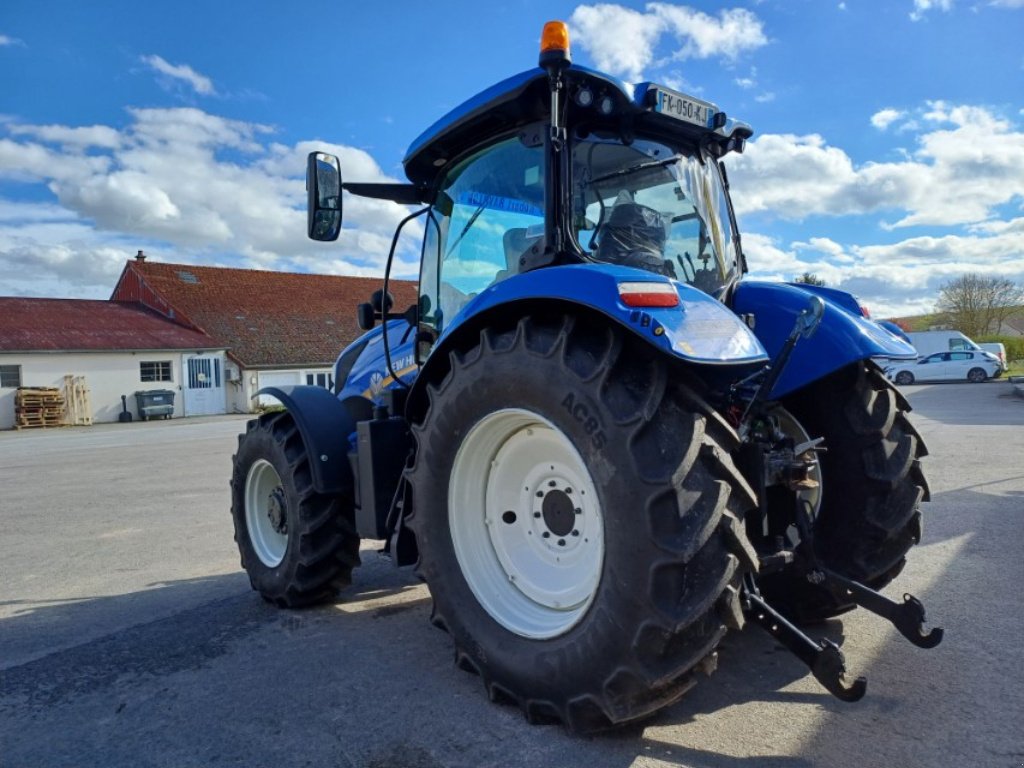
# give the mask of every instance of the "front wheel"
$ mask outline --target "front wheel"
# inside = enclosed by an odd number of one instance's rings
[[[985,371],[981,368],[976,367],[969,370],[967,377],[971,383],[982,383],[988,378]]]
[[[911,385],[914,381],[914,375],[907,371],[902,371],[897,374],[895,378],[895,382],[900,385]]]
[[[444,380],[428,386],[429,407],[421,423],[413,427],[419,446],[411,475],[414,509],[411,521],[420,551],[419,568],[434,598],[434,621],[453,635],[458,665],[481,675],[491,697],[517,703],[532,721],[561,720],[572,730],[587,731],[641,718],[678,699],[692,685],[695,668],[711,670],[715,648],[728,627],[740,627],[739,582],[756,558],[743,532],[742,517],[755,500],[728,455],[737,445],[736,433],[689,388],[670,380],[665,363],[652,353],[627,347],[621,335],[597,324],[554,317],[525,319],[516,326],[486,329],[474,347],[452,357],[453,368]]]
[[[351,582],[352,568],[359,564],[359,538],[354,525],[354,510],[350,500],[318,494],[313,488],[309,457],[301,435],[291,414],[285,412],[265,415],[247,423],[247,432],[239,437],[239,447],[233,461],[231,512],[242,566],[247,572],[252,586],[268,601],[283,607],[299,607],[327,600]]]

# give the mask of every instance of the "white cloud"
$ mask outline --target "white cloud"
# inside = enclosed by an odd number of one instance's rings
[[[653,60],[653,48],[665,29],[664,21],[655,15],[641,13],[615,4],[600,4],[592,6],[578,6],[569,20],[573,27],[573,38],[579,40],[580,45],[590,52],[598,69],[622,76],[633,81],[642,80],[642,72]]]
[[[916,150],[899,162],[866,163],[858,167],[842,149],[830,146],[821,135],[763,135],[749,143],[746,153],[730,161],[737,208],[741,213],[764,212],[783,219],[800,220],[812,215],[845,215],[889,211],[905,213],[888,227],[919,225],[953,226],[981,222],[991,217],[997,207],[1024,199],[1024,133],[982,108],[932,103],[924,119],[944,125],[919,136]]]
[[[651,3],[647,5],[648,11],[662,17],[683,47],[676,55],[678,59],[696,58],[701,59],[719,56],[735,59],[743,52],[761,47],[768,42],[763,30],[762,22],[749,10],[738,8],[721,10],[716,18],[693,8],[665,3]]]
[[[23,46],[24,44],[20,39],[14,38],[4,34],[0,34],[0,47],[13,46]]]
[[[1024,0],[990,0],[989,4],[990,6],[1011,9],[1024,8]]]
[[[887,129],[892,123],[901,118],[905,114],[902,111],[890,108],[885,108],[872,115],[870,119],[871,124],[876,128],[883,131]]]
[[[861,244],[842,245],[826,238],[811,238],[809,242],[794,242],[787,248],[773,239],[754,233],[744,233],[743,242],[754,278],[792,280],[805,272],[813,272],[829,285],[856,294],[871,310],[874,317],[900,316],[932,312],[941,284],[966,272],[976,272],[1024,283],[1024,217],[1010,221],[978,227],[972,234],[937,237],[915,237],[894,243],[881,245]]]
[[[670,60],[701,59],[715,57],[735,59],[744,52],[763,46],[768,42],[760,19],[750,11],[741,8],[723,9],[715,17],[690,7],[658,2],[647,3],[643,12],[610,3],[577,6],[570,19],[574,37],[591,55],[598,68],[632,81],[642,80],[644,70],[654,62],[656,48],[663,36],[670,36],[672,52],[666,56]]]
[[[913,0],[913,9],[909,15],[912,20],[917,21],[923,18],[924,14],[931,10],[936,9],[946,12],[951,10],[955,0]]]
[[[118,132],[110,127],[98,125],[83,127],[72,127],[57,125],[47,125],[43,126],[31,125],[12,124],[7,126],[9,132],[15,135],[27,135],[49,143],[56,143],[69,147],[85,148],[94,147],[113,149],[118,146],[120,139]]]
[[[22,276],[16,281],[5,279],[5,292],[106,297],[124,261],[140,247],[164,260],[210,264],[228,258],[229,265],[299,270],[328,262],[335,273],[380,274],[396,224],[409,210],[389,201],[345,196],[345,228],[338,244],[315,243],[306,238],[304,175],[306,154],[314,148],[339,154],[346,179],[369,182],[392,181],[364,150],[312,140],[286,145],[274,141],[269,126],[228,119],[191,109],[129,109],[130,123],[120,131],[106,126],[0,126],[0,171],[0,178],[48,187],[57,200],[33,205],[0,199],[0,274]],[[407,241],[398,254],[399,274],[410,276],[418,253]],[[422,228],[407,226],[409,239],[422,238]],[[74,274],[80,283],[67,285]]]
[[[173,80],[182,82],[188,85],[197,93],[201,95],[215,95],[216,91],[211,79],[197,72],[191,67],[185,64],[177,65],[172,65],[160,56],[155,55],[141,56],[141,61],[159,73]]]

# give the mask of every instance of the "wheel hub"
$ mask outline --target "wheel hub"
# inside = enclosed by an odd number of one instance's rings
[[[287,535],[287,518],[285,512],[285,500],[283,488],[279,485],[269,494],[268,503],[268,516],[271,526],[275,532],[283,535]]]
[[[554,489],[545,494],[542,503],[542,520],[553,535],[563,537],[569,534],[575,527],[576,508],[569,495],[572,491],[571,487],[564,490]]]

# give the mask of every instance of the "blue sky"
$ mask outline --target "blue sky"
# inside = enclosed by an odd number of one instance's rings
[[[339,153],[347,180],[400,179],[403,153],[420,132],[450,108],[504,77],[535,65],[539,30],[550,17],[570,21],[574,60],[629,80],[650,79],[710,100],[756,129],[746,153],[728,162],[748,260],[756,276],[789,280],[808,270],[859,295],[878,317],[929,311],[941,284],[967,271],[1024,280],[1024,0],[943,0],[632,3],[499,2],[389,3],[244,3],[35,2],[4,0],[0,16],[0,294],[107,298],[126,259],[142,248],[155,260],[348,274],[380,274],[395,224],[405,212],[392,203],[351,198],[346,203],[346,229],[339,244],[315,244],[304,238],[304,154],[316,147]],[[413,276],[412,247],[404,248],[399,273]]]

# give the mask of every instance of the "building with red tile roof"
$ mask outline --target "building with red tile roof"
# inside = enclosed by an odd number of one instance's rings
[[[362,333],[356,322],[356,307],[383,285],[383,279],[198,266],[155,262],[139,256],[128,262],[110,298],[115,302],[139,303],[179,323],[207,334],[229,348],[229,357],[248,369],[329,367],[343,348]],[[389,290],[398,309],[417,302],[417,284],[409,281],[390,281]]]
[[[339,353],[362,332],[356,323],[356,308],[382,286],[382,279],[210,267],[149,261],[141,252],[125,266],[109,301],[0,297],[0,429],[12,426],[14,392],[17,386],[60,386],[65,375],[84,376],[91,390],[95,421],[116,421],[122,409],[121,394],[133,406],[134,392],[163,388],[176,392],[175,415],[252,411],[255,393],[263,386],[289,384],[332,386],[332,366]],[[408,281],[390,281],[395,308],[406,308],[417,301],[417,285]]]
[[[362,333],[356,322],[356,307],[383,286],[383,279],[200,266],[158,262],[147,259],[141,252],[127,263],[110,298],[114,302],[141,305],[181,325],[207,335],[227,348],[228,410],[250,411],[256,391],[270,385],[309,384],[332,387],[332,365],[342,350]],[[409,281],[390,281],[389,288],[396,308],[408,307],[417,301],[417,284]]]
[[[117,421],[125,407],[136,419],[140,415],[135,392],[148,392],[156,389],[174,391],[173,416],[224,412],[224,386],[221,373],[225,347],[197,329],[181,325],[141,305],[121,304],[105,301],[11,297],[0,297],[0,428],[10,428],[16,424],[16,390],[21,387],[65,389],[65,377],[76,378],[89,393],[88,421]]]

